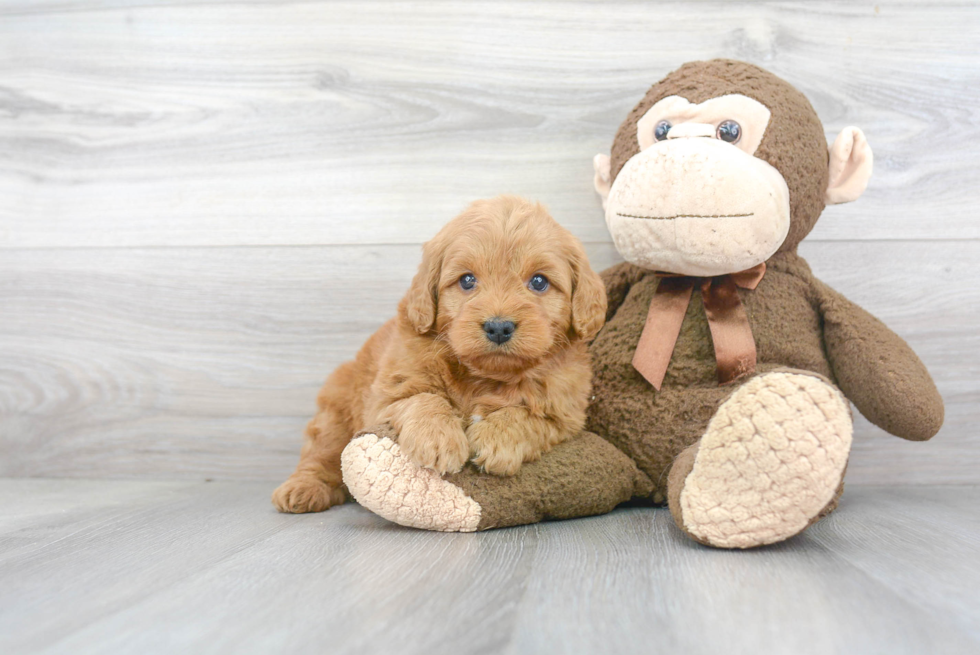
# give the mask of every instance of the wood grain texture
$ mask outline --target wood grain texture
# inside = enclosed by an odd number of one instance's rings
[[[5,309],[0,332],[0,474],[10,476],[283,478],[295,465],[302,426],[311,417],[316,390],[333,367],[352,357],[363,341],[391,315],[418,263],[420,251],[416,246],[292,248],[106,249],[8,251],[0,261],[0,303]],[[937,439],[927,443],[902,442],[860,420],[847,480],[859,483],[958,483],[978,481],[975,463],[980,455],[975,427],[980,421],[980,333],[980,292],[972,272],[980,256],[980,241],[958,243],[926,242],[811,243],[802,248],[817,275],[880,317],[911,344],[932,371],[947,403],[947,422]],[[589,246],[590,261],[600,268],[618,259],[610,244]]]
[[[863,127],[876,153],[876,175],[861,202],[829,210],[813,236],[817,240],[980,238],[975,189],[980,185],[980,39],[980,5],[958,2],[660,2],[654,7],[642,2],[325,2],[4,2],[0,11],[0,247],[160,246],[419,243],[472,198],[512,191],[541,199],[585,241],[608,240],[592,185],[591,156],[607,151],[619,122],[650,84],[684,61],[724,56],[760,63],[806,92],[824,121],[830,140],[849,123]]]
[[[848,490],[837,513],[787,543],[746,552],[717,551],[690,542],[674,527],[665,509],[620,509],[607,516],[474,534],[440,534],[400,528],[352,504],[308,516],[279,516],[267,502],[271,485],[251,483],[178,483],[0,480],[0,506],[14,511],[0,518],[0,647],[3,653],[324,653],[587,653],[606,652],[703,653],[975,653],[980,646],[980,567],[974,554],[980,542],[980,491],[977,487],[859,488]]]
[[[681,2],[347,2],[0,0],[0,475],[27,476],[279,479],[291,469],[319,382],[391,314],[418,261],[418,245],[471,199],[505,191],[545,200],[557,218],[585,240],[597,269],[616,261],[591,184],[591,155],[607,150],[619,121],[653,81],[686,60],[723,56],[753,61],[789,79],[810,97],[832,138],[848,123],[864,127],[876,154],[876,174],[866,195],[855,204],[829,208],[802,250],[820,277],[885,320],[923,355],[947,401],[947,425],[934,443],[900,443],[859,419],[850,482],[978,482],[976,425],[980,424],[980,314],[975,270],[980,239],[976,210],[980,177],[980,6],[969,2],[785,3]]]

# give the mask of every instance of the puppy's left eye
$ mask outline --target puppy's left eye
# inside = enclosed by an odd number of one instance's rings
[[[468,273],[463,275],[459,279],[459,284],[462,289],[467,291],[471,290],[475,287],[477,280],[475,276]]]
[[[530,280],[528,285],[531,290],[541,292],[547,290],[550,284],[547,278],[540,274],[535,274]]]

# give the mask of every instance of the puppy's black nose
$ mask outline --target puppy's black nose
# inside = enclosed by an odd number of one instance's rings
[[[516,327],[514,321],[507,321],[494,318],[487,321],[482,325],[488,339],[498,344],[501,344],[510,340]]]

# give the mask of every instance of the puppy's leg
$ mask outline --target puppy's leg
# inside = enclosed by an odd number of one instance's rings
[[[330,406],[322,408],[307,426],[299,463],[296,470],[273,494],[272,502],[280,512],[291,513],[319,512],[344,502],[346,497],[346,490],[343,484],[340,461],[341,453],[353,436],[351,428]]]
[[[466,462],[470,453],[469,444],[464,431],[462,418],[456,414],[446,397],[430,393],[421,393],[392,403],[383,414],[383,419],[390,422],[399,435],[399,446],[411,460],[420,466],[432,469],[441,474],[458,472]]]
[[[534,461],[557,444],[571,436],[573,432],[562,427],[555,421],[531,415],[525,407],[506,407],[491,412],[484,418],[471,424],[466,432],[472,449],[475,453],[473,461],[487,472],[496,475],[515,475],[523,463]]]

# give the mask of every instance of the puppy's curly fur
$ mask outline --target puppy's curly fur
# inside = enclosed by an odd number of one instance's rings
[[[586,344],[604,324],[606,299],[603,283],[590,267],[580,242],[551,218],[541,205],[507,195],[475,202],[423,246],[423,262],[396,314],[365,343],[353,362],[344,363],[328,379],[318,395],[318,412],[308,425],[297,471],[273,493],[273,503],[282,512],[315,512],[343,502],[347,495],[341,478],[340,454],[357,430],[389,421],[399,434],[400,448],[417,463],[441,473],[458,472],[469,459],[491,474],[509,475],[583,428],[592,374]],[[514,323],[512,337],[499,343],[490,339],[484,324],[492,320]],[[542,292],[540,278],[532,285],[534,276],[544,276],[549,284]]]

